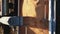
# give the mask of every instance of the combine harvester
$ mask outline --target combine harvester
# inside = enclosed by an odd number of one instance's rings
[[[5,16],[7,12],[6,11],[7,10],[6,7],[4,9],[4,11],[0,12],[1,13],[3,14],[0,14],[1,15],[3,16],[1,17],[0,18],[0,23],[11,26],[19,26],[23,25],[23,18],[21,17],[19,17],[19,7],[18,10],[18,16]],[[49,19],[48,18],[49,21],[49,34],[55,34],[56,24],[56,0],[49,0],[49,17],[48,15]],[[18,8],[19,6],[19,0],[18,2]],[[20,34],[18,32],[20,31],[18,31],[17,34]],[[7,6],[5,5],[2,6],[5,7],[3,6]],[[3,0],[5,1],[7,0]],[[6,4],[6,2],[4,3]],[[2,9],[3,9],[3,8],[2,7]]]

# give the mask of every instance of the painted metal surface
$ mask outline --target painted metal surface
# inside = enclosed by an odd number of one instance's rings
[[[55,33],[56,23],[56,0],[49,0],[49,34],[55,34],[54,31]]]
[[[0,19],[0,23],[11,26],[22,26],[23,25],[22,21],[23,23],[22,17],[18,17],[14,16],[15,17],[1,17]]]

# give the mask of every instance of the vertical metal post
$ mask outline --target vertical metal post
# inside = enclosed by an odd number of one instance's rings
[[[2,7],[3,11],[2,9],[2,13],[3,17],[5,15],[7,15],[8,8],[7,4],[8,6],[7,2],[8,4],[8,0],[2,0],[2,4],[3,2]]]
[[[16,26],[17,32],[17,34],[20,34],[19,26]],[[20,0],[18,0],[18,18],[19,16],[19,4]],[[19,21],[19,23],[20,23],[20,22]]]
[[[54,24],[53,28],[54,26],[54,30],[53,34],[57,34],[55,33],[56,27],[56,0],[54,0],[54,21],[53,19],[54,23],[53,26]]]
[[[2,3],[3,3],[2,7],[3,5],[2,10],[3,8],[2,15],[6,14],[6,0],[3,0]]]
[[[49,0],[49,17],[48,15],[49,19],[48,18],[49,22],[49,34],[51,34],[51,21],[50,23],[51,17],[51,0]]]
[[[49,0],[49,34],[50,34],[54,33],[52,31],[52,15],[51,17],[52,13],[52,0]]]
[[[54,22],[53,20],[54,18],[54,0],[51,0],[51,28],[52,26],[51,30],[52,28],[51,32],[53,33],[50,34],[53,34],[54,30],[54,26],[53,28],[54,24],[53,26]]]
[[[55,31],[54,27],[55,28],[54,26],[56,25],[54,20],[56,20],[56,15],[55,17],[56,13],[56,2],[53,1],[55,0],[49,0],[49,34],[54,34],[54,29]],[[54,3],[55,3],[55,4],[54,5]]]
[[[20,0],[18,0],[18,13],[19,21],[19,25],[17,29],[18,29],[18,30],[17,34],[20,34],[20,26],[24,25],[23,24],[23,18],[24,17],[20,16]]]

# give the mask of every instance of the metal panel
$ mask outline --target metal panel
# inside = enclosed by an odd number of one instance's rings
[[[23,24],[23,22],[22,17],[18,17],[14,16],[15,17],[1,17],[0,19],[0,23],[11,26],[22,26]]]
[[[56,23],[56,0],[49,0],[49,34],[55,34],[54,31],[55,33]]]

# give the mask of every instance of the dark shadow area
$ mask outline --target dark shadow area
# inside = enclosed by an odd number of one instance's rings
[[[15,0],[14,3],[15,3],[14,6],[14,10],[15,14],[14,12],[15,16],[18,16],[18,0]]]
[[[0,33],[6,34],[10,34],[10,29],[12,28],[8,26],[1,23],[0,24],[0,30],[2,26],[2,31],[1,29]]]
[[[3,26],[4,30],[4,34],[10,34],[10,29],[12,28],[6,25]]]
[[[57,17],[56,22],[57,20],[56,27],[56,34],[60,34],[60,0],[57,0],[56,9],[56,19]]]
[[[8,11],[10,9],[14,9],[14,11],[12,11],[9,13],[10,14],[6,16],[18,16],[18,0],[14,0],[14,4],[10,3],[8,3],[8,9],[9,7]],[[14,6],[14,7],[13,8],[13,6]]]
[[[14,0],[12,1],[15,3],[9,2],[9,0],[2,0],[2,7],[3,11],[2,9],[2,15],[5,16],[14,16],[12,15],[17,16],[18,16],[18,0]],[[12,13],[9,15],[7,14]],[[11,2],[12,0],[10,0]]]

